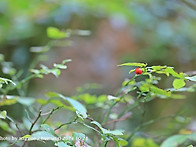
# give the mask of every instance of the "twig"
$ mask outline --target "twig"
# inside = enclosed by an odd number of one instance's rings
[[[25,140],[22,145],[21,147],[25,147],[25,146],[27,142],[26,140]]]
[[[61,124],[60,126],[54,129],[55,131],[61,128],[66,125],[71,124],[75,122],[76,122],[76,121],[78,118],[78,116],[76,116],[75,119],[69,122]]]
[[[32,130],[34,126],[38,120],[41,116],[42,110],[40,110],[38,115],[32,124],[29,130],[29,135],[33,134],[32,133]]]
[[[184,72],[189,76],[191,76],[196,75],[196,71],[190,71],[188,72]]]
[[[47,117],[43,122],[43,124],[48,120],[55,111],[63,107],[64,106],[58,106],[60,107],[54,108],[50,111],[46,113],[42,114],[41,115],[41,116],[48,115]]]
[[[102,125],[107,125],[112,123],[117,122],[123,121],[129,118],[130,118],[130,117],[132,113],[128,113],[123,116],[124,117],[119,118],[109,121]]]
[[[102,123],[106,123],[108,119],[112,109],[119,101],[120,103],[120,101],[124,96],[125,95],[127,94],[123,94],[120,98],[120,100],[114,102],[110,107],[106,115],[105,116],[105,117]],[[135,76],[128,81],[124,86],[119,89],[115,95],[116,97],[119,96],[122,91],[124,87],[128,86],[131,81],[140,76],[142,75],[137,75]]]

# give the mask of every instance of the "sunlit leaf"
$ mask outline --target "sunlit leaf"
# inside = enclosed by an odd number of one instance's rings
[[[145,67],[147,66],[147,63],[124,63],[117,66],[132,66]]]
[[[48,27],[47,30],[47,35],[49,38],[56,39],[62,39],[68,37],[66,33],[61,31],[57,28],[53,27]]]
[[[132,147],[159,147],[159,145],[155,143],[152,139],[146,138],[137,138],[133,140]]]
[[[0,119],[5,119],[7,115],[7,113],[4,109],[4,111],[0,111]]]
[[[186,83],[185,83],[184,79],[175,79],[173,82],[173,86],[175,89],[179,89],[185,86]]]

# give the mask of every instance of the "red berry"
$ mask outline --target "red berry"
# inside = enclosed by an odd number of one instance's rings
[[[142,72],[143,72],[141,68],[136,68],[135,71],[136,74],[142,74]]]

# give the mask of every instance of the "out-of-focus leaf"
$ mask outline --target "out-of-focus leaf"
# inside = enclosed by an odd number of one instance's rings
[[[155,143],[152,139],[146,138],[137,138],[133,140],[132,147],[159,147],[159,145]]]
[[[51,49],[47,46],[40,46],[38,47],[31,47],[30,50],[31,52],[36,53],[43,53],[49,51]]]
[[[39,131],[34,133],[30,136],[29,140],[55,140],[56,137],[50,133],[45,131]]]
[[[155,70],[159,70],[167,68],[167,66],[152,66],[152,69]]]
[[[4,111],[0,111],[0,119],[5,119],[7,115],[7,113],[4,109]]]
[[[196,76],[192,76],[194,77],[184,77],[187,79],[191,81],[192,81],[196,82]]]
[[[128,143],[126,140],[120,138],[119,137],[118,142],[121,146],[125,146],[129,144]]]
[[[8,82],[13,83],[11,84],[16,85],[12,80],[0,77],[0,83],[3,83],[8,84]]]
[[[0,54],[0,61],[4,61],[4,55],[2,54]]]
[[[12,105],[16,103],[17,103],[17,98],[12,98],[14,99],[6,99],[0,102],[0,106],[8,105]]]
[[[1,128],[6,131],[11,133],[15,133],[15,130],[11,128],[10,127],[8,123],[7,122],[0,119],[0,128]]]
[[[147,63],[124,63],[117,66],[132,66],[145,67],[147,66]]]
[[[193,133],[189,135],[188,134],[188,139],[193,140],[191,141],[196,141],[196,132]]]
[[[61,141],[62,142],[58,142],[57,145],[59,147],[73,147],[71,146],[70,146],[65,143]]]
[[[73,135],[74,140],[76,140],[80,138],[83,140],[85,140],[86,139],[85,134],[81,133],[73,132],[72,137]]]
[[[139,87],[140,91],[145,92],[151,91],[153,93],[157,95],[162,95],[168,97],[172,94],[170,93],[172,92],[166,91],[155,86],[150,84],[144,83]]]
[[[161,145],[161,147],[177,147],[181,144],[185,142],[188,136],[186,135],[176,135],[172,136],[166,139]]]
[[[68,37],[66,33],[61,31],[57,28],[53,27],[48,27],[47,30],[47,36],[52,39],[62,39]]]
[[[102,127],[101,124],[96,121],[93,121],[90,123],[94,124],[98,127],[99,127],[103,134],[117,135],[123,135],[123,132],[125,131],[121,130],[108,130]]]
[[[36,99],[36,102],[42,105],[46,105],[48,102],[48,100],[42,99]]]
[[[86,108],[79,102],[71,98],[63,96],[64,95],[52,92],[48,92],[50,93],[47,93],[47,96],[50,98],[54,97],[59,98],[60,98],[67,101],[72,105],[75,110],[77,110],[78,113],[76,114],[81,114],[83,118],[86,118],[87,117],[87,113],[86,115],[87,111]]]
[[[55,133],[53,129],[47,124],[41,124],[41,129],[54,135],[55,135]]]
[[[175,79],[173,82],[173,86],[175,89],[179,89],[185,86],[186,83],[185,83],[184,79]]]
[[[17,100],[19,103],[24,105],[28,106],[32,105],[35,101],[35,99],[33,98],[25,97],[27,98],[21,97],[20,96]]]

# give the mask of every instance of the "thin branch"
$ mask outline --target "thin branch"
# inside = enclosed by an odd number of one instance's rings
[[[29,135],[33,134],[32,133],[32,130],[34,126],[38,120],[41,116],[42,110],[40,110],[38,115],[32,124],[29,130]]]
[[[124,96],[125,94],[126,96],[126,93],[124,94],[120,97],[120,100],[116,101],[110,106],[108,111],[104,118],[103,122],[101,123],[106,123],[107,122],[112,109],[113,109],[114,106],[119,103]],[[142,75],[137,75],[135,76],[128,81],[124,86],[119,89],[115,95],[115,97],[119,96],[121,92],[122,92],[124,87],[128,86],[130,82],[140,76]]]
[[[51,116],[55,111],[63,107],[64,106],[58,106],[60,107],[54,108],[50,111],[41,115],[41,116],[48,115],[47,117],[43,122],[43,124],[46,123],[46,122]]]
[[[123,116],[124,117],[119,118],[109,121],[102,125],[107,125],[112,123],[117,122],[123,121],[129,118],[130,118],[130,117],[132,113],[128,113]]]
[[[60,126],[54,129],[55,131],[61,128],[66,125],[71,124],[75,122],[76,122],[76,121],[78,118],[78,116],[76,116],[75,119],[69,122],[61,124]]]
[[[27,142],[26,140],[25,140],[22,145],[21,147],[25,147],[25,146]]]
[[[196,71],[188,71],[190,72],[185,72],[188,76],[192,76],[196,75]]]

